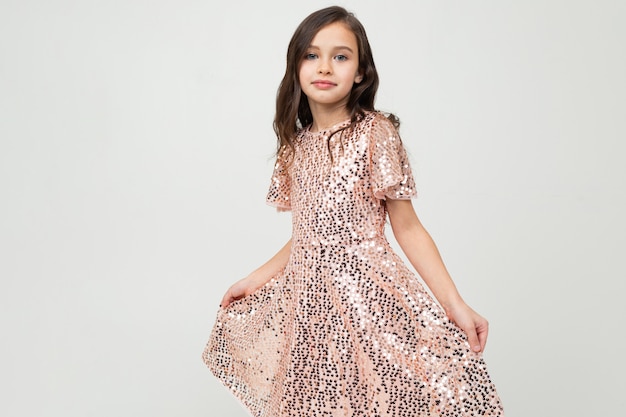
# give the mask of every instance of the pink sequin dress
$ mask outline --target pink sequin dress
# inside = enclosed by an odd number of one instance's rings
[[[386,215],[384,199],[408,199],[415,195],[414,182],[405,151],[395,128],[381,113],[370,112],[350,130],[330,135],[347,124],[339,125],[328,131],[316,133],[303,129],[297,137],[292,161],[285,160],[284,153],[278,156],[267,200],[272,206],[292,211],[293,232],[290,258],[285,268],[263,287],[251,295],[220,310],[203,358],[210,369],[241,401],[254,417],[332,417],[503,416],[503,410],[482,358],[470,350],[465,334],[448,319],[417,278],[393,251],[384,234]]]

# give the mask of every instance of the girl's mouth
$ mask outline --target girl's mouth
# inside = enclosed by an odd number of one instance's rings
[[[317,80],[312,83],[312,84],[321,89],[328,89],[333,87],[337,85],[336,84],[332,82],[324,80]]]

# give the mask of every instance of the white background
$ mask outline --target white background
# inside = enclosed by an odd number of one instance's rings
[[[220,299],[227,287],[270,257],[289,238],[289,214],[277,214],[263,203],[272,167],[274,97],[283,72],[287,42],[303,17],[329,3],[313,1],[240,1],[144,0],[92,1],[0,0],[0,416],[245,416],[238,403],[205,368],[199,357],[211,330]],[[381,79],[378,108],[399,114],[420,191],[415,207],[437,243],[465,299],[491,321],[491,333],[485,356],[509,416],[616,416],[625,410],[624,308],[626,83],[626,3],[622,1],[353,1],[340,3],[356,13],[368,31]]]

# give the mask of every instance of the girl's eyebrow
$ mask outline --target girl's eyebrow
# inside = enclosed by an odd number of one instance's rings
[[[350,52],[351,53],[353,53],[353,51],[350,47],[341,45],[339,46],[332,47],[333,51],[342,50],[346,50]],[[320,50],[319,46],[311,45],[310,44],[309,49],[313,49]]]

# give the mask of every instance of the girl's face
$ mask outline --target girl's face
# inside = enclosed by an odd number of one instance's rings
[[[337,22],[328,25],[320,29],[313,39],[300,66],[299,73],[299,78],[301,89],[307,97],[312,111],[319,110],[326,108],[330,109],[345,108],[354,83],[359,83],[362,79],[359,69],[359,60],[357,39],[353,32],[343,23]]]

